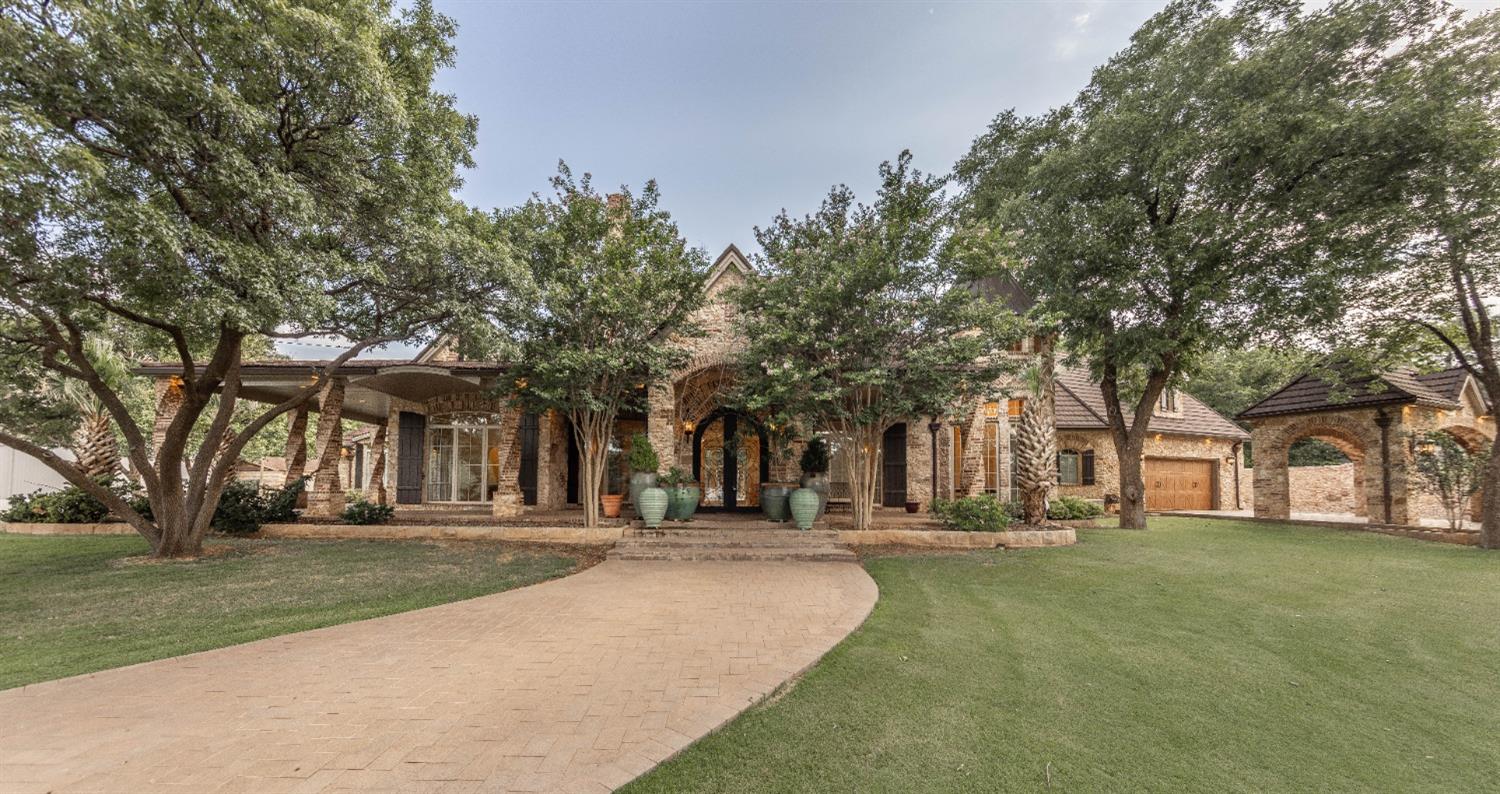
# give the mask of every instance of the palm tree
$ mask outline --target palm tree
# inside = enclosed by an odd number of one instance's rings
[[[59,377],[49,383],[46,390],[53,399],[70,405],[79,415],[79,425],[73,434],[72,449],[80,470],[93,480],[112,480],[119,473],[121,455],[113,421],[106,408],[85,382],[74,378]],[[122,394],[130,390],[133,385],[128,361],[107,341],[96,337],[87,341],[87,355],[104,380]]]
[[[1016,443],[1017,482],[1020,492],[1024,523],[1039,526],[1046,521],[1050,494],[1056,479],[1056,438],[1054,430],[1055,394],[1053,338],[1047,335],[1037,337],[1037,357],[1030,374],[1033,397],[1024,404],[1017,428]]]

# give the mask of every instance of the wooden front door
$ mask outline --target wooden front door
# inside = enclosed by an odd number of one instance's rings
[[[1184,510],[1211,510],[1214,506],[1214,472],[1216,460],[1210,459],[1185,459],[1147,458],[1144,463],[1144,476],[1146,488],[1146,509],[1153,511]]]
[[[882,507],[904,507],[906,500],[906,423],[899,423],[892,426],[885,431],[882,442]]]
[[[399,434],[397,464],[397,489],[396,500],[398,504],[422,504],[423,474],[422,470],[425,444],[426,415],[402,411],[399,415]]]

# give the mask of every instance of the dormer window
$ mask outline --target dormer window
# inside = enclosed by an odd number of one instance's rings
[[[1164,389],[1159,397],[1157,412],[1164,414],[1176,413],[1178,410],[1178,395],[1176,389],[1169,387]]]

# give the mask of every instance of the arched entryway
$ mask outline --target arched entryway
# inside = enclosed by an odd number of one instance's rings
[[[701,510],[752,510],[759,506],[760,485],[769,480],[769,460],[767,438],[763,426],[752,417],[729,408],[721,407],[712,411],[696,424],[692,444],[692,473],[702,489]]]

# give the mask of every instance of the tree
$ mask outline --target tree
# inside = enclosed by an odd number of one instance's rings
[[[460,319],[472,311],[467,300],[503,270],[503,257],[473,234],[478,220],[450,198],[474,140],[474,123],[431,87],[435,70],[452,62],[452,25],[421,1],[397,17],[387,2],[182,4],[36,1],[8,4],[0,14],[0,351],[7,394],[29,395],[43,373],[82,382],[108,411],[150,503],[150,519],[43,445],[41,412],[0,411],[0,441],[33,455],[105,504],[146,538],[157,556],[195,556],[240,451],[268,422],[313,399],[344,362],[366,349]],[[247,339],[257,335],[275,339],[340,334],[352,344],[294,395],[257,413],[237,432],[230,424],[244,404],[239,371]],[[181,368],[169,395],[180,403],[158,447],[88,351],[92,341],[124,326]]]
[[[1446,7],[1413,46],[1416,56],[1396,86],[1398,100],[1420,107],[1426,121],[1418,139],[1425,154],[1402,183],[1407,193],[1401,216],[1403,249],[1390,260],[1391,272],[1366,293],[1363,319],[1356,331],[1389,352],[1424,342],[1413,333],[1436,339],[1484,389],[1491,415],[1500,391],[1500,358],[1495,331],[1494,297],[1500,293],[1500,120],[1497,116],[1497,98],[1500,94],[1500,13],[1466,16]],[[1498,438],[1484,468],[1481,546],[1500,549],[1500,442]]]
[[[1451,529],[1460,529],[1469,500],[1481,487],[1489,456],[1486,452],[1469,452],[1449,433],[1441,431],[1429,431],[1412,437],[1409,444],[1417,483],[1422,490],[1438,498],[1443,507]]]
[[[107,408],[95,393],[82,381],[54,375],[47,384],[48,398],[70,406],[78,415],[78,425],[72,436],[72,449],[77,467],[83,475],[94,481],[111,483],[120,472],[120,449],[113,422]],[[119,394],[127,405],[138,400],[141,392],[140,383],[132,378],[129,363],[107,339],[96,337],[86,341],[85,354],[105,382]]]
[[[533,410],[555,410],[569,418],[581,456],[580,479],[586,526],[597,526],[611,434],[618,415],[626,409],[644,409],[646,384],[662,381],[686,361],[682,340],[696,332],[689,322],[692,312],[701,305],[707,262],[704,252],[687,246],[667,212],[659,208],[659,192],[653,180],[637,195],[626,189],[607,197],[594,192],[588,175],[577,181],[562,163],[552,182],[556,197],[544,200],[539,196],[497,218],[502,235],[529,271],[530,282],[492,300],[498,327],[509,328],[516,362],[512,370],[519,401]]]
[[[1056,485],[1058,463],[1055,427],[1055,370],[1054,337],[1050,334],[1036,336],[1039,344],[1031,376],[1032,398],[1023,405],[1016,432],[1016,448],[1017,484],[1021,494],[1023,520],[1029,525],[1040,525],[1046,522],[1051,490]]]
[[[1197,372],[1206,353],[1327,326],[1339,317],[1358,281],[1382,259],[1392,225],[1389,209],[1400,188],[1390,183],[1417,155],[1406,143],[1426,121],[1412,103],[1390,103],[1384,84],[1398,75],[1408,55],[1407,38],[1420,32],[1433,14],[1426,3],[1340,2],[1306,14],[1299,3],[1246,1],[1226,10],[1207,0],[1178,0],[1148,21],[1072,102],[1038,118],[1002,112],[956,168],[973,214],[1015,234],[1024,285],[1059,322],[1062,335],[1098,378],[1120,467],[1121,527],[1146,527],[1142,452],[1152,414],[1161,392]]]
[[[942,192],[947,181],[912,169],[907,151],[894,162],[880,165],[880,189],[873,205],[858,204],[848,187],[834,187],[816,213],[795,220],[784,211],[755,233],[764,253],[756,258],[761,275],[735,291],[736,323],[745,340],[740,369],[747,410],[768,414],[771,424],[811,423],[811,430],[834,432],[849,445],[854,526],[862,530],[870,526],[883,433],[892,423],[947,413],[957,401],[987,391],[1007,367],[1002,351],[1018,324],[1013,316],[969,286],[1003,265],[992,235],[982,228],[955,225],[951,205]]]

